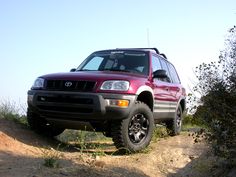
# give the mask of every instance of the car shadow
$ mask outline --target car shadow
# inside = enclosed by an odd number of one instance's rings
[[[30,128],[23,124],[18,123],[11,120],[3,119],[0,118],[0,132],[2,131],[3,133],[12,138],[24,144],[40,148],[53,148],[59,151],[66,152],[77,152],[95,154],[100,154],[102,153],[108,155],[125,155],[128,153],[123,150],[122,149],[118,150],[114,146],[112,141],[106,142],[101,142],[98,140],[82,142],[81,143],[78,139],[76,142],[72,143],[64,141],[59,137],[49,137],[42,135],[40,135],[31,130],[30,129]]]
[[[144,173],[135,169],[128,169],[117,167],[111,167],[107,166],[102,168],[94,166],[89,165],[84,163],[76,163],[71,160],[63,159],[58,159],[58,167],[54,168],[49,168],[43,165],[45,159],[42,157],[35,157],[23,155],[18,155],[14,153],[8,152],[0,151],[0,175],[5,177],[9,176],[13,177],[24,176],[44,176],[57,177],[66,176],[73,177],[71,176],[89,177],[87,176],[94,177],[115,177],[119,176],[144,177],[148,177]]]

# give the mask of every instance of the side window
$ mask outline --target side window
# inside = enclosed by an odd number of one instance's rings
[[[162,69],[159,59],[159,58],[153,55],[152,56],[152,64],[153,72],[157,70]]]
[[[168,63],[168,65],[171,77],[173,82],[176,83],[180,83],[180,80],[175,68],[174,67],[172,64]]]
[[[167,75],[170,79],[170,80],[166,80],[166,82],[171,82],[171,78],[170,75],[169,70],[167,64],[167,62],[163,59],[160,58],[160,62],[161,62],[162,69],[166,71]]]

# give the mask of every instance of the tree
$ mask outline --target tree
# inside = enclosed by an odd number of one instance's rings
[[[211,145],[214,150],[216,154],[227,159],[232,162],[236,157],[236,26],[235,26],[229,30],[225,42],[225,48],[220,54],[218,61],[209,63],[203,63],[197,67],[195,71],[198,81],[193,90],[201,95],[199,102],[200,104],[197,108],[193,118],[199,119],[207,128],[206,138]]]

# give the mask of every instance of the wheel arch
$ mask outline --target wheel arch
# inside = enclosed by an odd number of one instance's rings
[[[153,112],[154,103],[153,90],[148,86],[144,86],[140,87],[136,93],[137,95],[137,100],[135,101],[140,101],[148,105],[148,106],[151,110]]]
[[[181,107],[183,113],[187,112],[186,111],[186,102],[185,98],[181,98],[179,102],[179,104]]]

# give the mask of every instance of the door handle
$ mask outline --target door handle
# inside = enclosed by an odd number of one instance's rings
[[[169,87],[166,87],[165,89],[166,91],[170,91]]]

